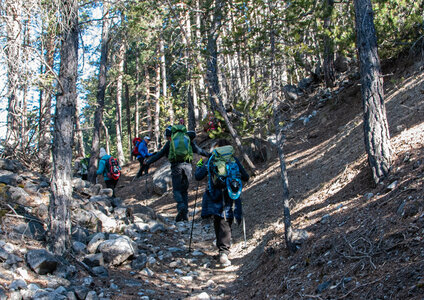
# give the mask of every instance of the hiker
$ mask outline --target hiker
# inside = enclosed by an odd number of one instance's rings
[[[148,159],[144,164],[149,165],[155,162],[165,155],[171,163],[171,169],[173,193],[173,197],[177,204],[177,211],[178,211],[175,222],[188,221],[188,192],[187,192],[192,174],[192,167],[191,163],[192,159],[192,154],[196,153],[203,156],[208,157],[210,153],[208,153],[197,145],[194,141],[196,134],[192,131],[187,131],[185,125],[176,125],[167,127],[165,131],[165,137],[168,140],[159,152]],[[181,136],[182,142],[178,144],[183,148],[179,147],[175,148],[175,142]],[[178,152],[179,152],[187,151],[182,159]]]
[[[208,187],[203,196],[201,218],[213,217],[214,228],[216,237],[216,244],[219,254],[219,261],[222,267],[230,266],[231,262],[228,257],[231,244],[231,227],[234,217],[239,225],[242,219],[242,211],[240,194],[241,192],[241,180],[246,182],[249,178],[248,174],[237,158],[233,156],[233,149],[228,141],[224,139],[219,139],[208,161],[204,165],[202,159],[197,163],[197,167],[195,173],[195,179],[199,181],[208,176]],[[238,169],[238,179],[234,178],[234,185],[231,180],[223,179],[217,177],[214,170],[217,168],[214,164],[217,160],[215,156],[218,156],[219,149],[230,150],[227,154],[232,157],[231,161],[237,165]],[[228,170],[225,161],[223,166],[224,170]],[[230,187],[226,184],[231,182]]]
[[[121,168],[117,163],[117,160],[110,155],[108,155],[104,148],[101,148],[99,153],[100,159],[98,169],[96,175],[103,175],[106,186],[106,188],[110,188],[113,192],[112,197],[116,197],[115,192],[115,188],[118,182]]]
[[[148,145],[150,141],[150,137],[149,136],[145,136],[142,141],[140,138],[134,138],[133,141],[134,148],[132,152],[132,155],[136,156],[136,158],[139,162],[140,164],[140,168],[136,176],[137,178],[142,177],[143,173],[147,175],[148,173],[148,165],[144,164],[144,160],[148,157],[152,156],[153,154],[154,153],[149,153],[148,146]]]

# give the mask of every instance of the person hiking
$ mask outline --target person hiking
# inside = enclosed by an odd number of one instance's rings
[[[149,153],[148,146],[148,145],[150,141],[150,137],[149,136],[145,136],[142,141],[140,138],[134,138],[133,141],[134,148],[132,152],[133,155],[135,155],[140,164],[140,168],[136,176],[137,178],[142,177],[143,173],[147,175],[148,173],[148,165],[144,164],[144,160],[148,157],[152,156],[153,154],[154,153]]]
[[[196,136],[195,132],[191,131],[187,132],[185,126],[181,124],[167,127],[164,133],[167,141],[161,150],[147,160],[144,164],[149,165],[155,162],[166,155],[171,164],[171,170],[173,193],[173,197],[177,204],[177,215],[175,219],[176,222],[184,221],[188,221],[188,192],[187,192],[192,174],[192,167],[191,163],[192,159],[192,153],[196,153],[205,157],[209,157],[209,153],[204,150],[195,143],[194,139]],[[177,139],[177,135],[182,138],[189,139],[189,143],[184,143],[184,141],[180,142],[181,147],[185,145],[190,153],[184,158],[180,158],[176,155],[180,148],[179,147],[175,148],[175,142]]]
[[[219,139],[208,161],[204,164],[202,158],[197,164],[195,175],[195,179],[199,181],[208,176],[208,187],[203,195],[201,217],[206,218],[213,217],[213,221],[216,238],[216,244],[219,253],[218,258],[222,267],[230,266],[231,262],[228,257],[231,244],[231,227],[234,217],[240,225],[242,218],[242,211],[240,194],[241,192],[241,183],[236,182],[236,189],[234,193],[239,193],[234,196],[233,191],[229,191],[224,180],[224,185],[218,183],[219,180],[213,181],[214,172],[213,169],[214,158],[216,151],[221,147],[230,145],[229,141],[223,139]],[[231,154],[233,160],[237,165],[240,179],[245,182],[249,180],[249,175],[236,157]],[[226,167],[224,162],[224,169]]]
[[[113,192],[112,197],[116,197],[115,192],[115,188],[118,182],[121,168],[118,164],[117,166],[117,160],[110,155],[108,155],[104,148],[101,148],[99,153],[100,159],[98,169],[96,173],[96,175],[103,175],[106,187],[112,189]],[[115,168],[115,171],[110,170]]]

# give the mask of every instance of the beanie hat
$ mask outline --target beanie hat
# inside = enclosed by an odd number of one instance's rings
[[[150,137],[149,136],[145,136],[144,139],[146,140],[150,140]]]
[[[100,157],[102,157],[106,155],[107,155],[107,154],[106,150],[102,147],[101,149],[100,147],[100,154],[99,152]]]

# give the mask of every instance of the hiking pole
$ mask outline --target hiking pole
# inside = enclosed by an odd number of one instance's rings
[[[242,218],[243,225],[244,241],[244,248],[247,248],[246,232],[245,220],[244,215]]]
[[[190,235],[189,246],[189,254],[191,251],[192,235],[193,234],[194,222],[196,207],[197,198],[199,186],[200,185],[200,181],[199,180],[197,187],[195,197],[194,209],[193,212],[192,223]]]

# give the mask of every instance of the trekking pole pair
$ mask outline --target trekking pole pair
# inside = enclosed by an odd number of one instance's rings
[[[193,234],[194,222],[195,215],[196,209],[196,205],[198,193],[199,186],[200,184],[200,180],[197,185],[195,197],[194,209],[193,212],[192,223],[190,235],[189,246],[189,250],[187,251],[191,252],[192,235]]]

